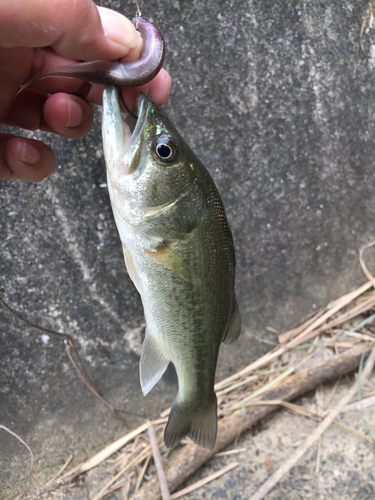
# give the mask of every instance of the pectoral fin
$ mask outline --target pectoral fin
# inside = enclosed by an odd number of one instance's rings
[[[225,344],[229,344],[235,341],[239,337],[241,328],[241,320],[237,302],[235,299],[235,304],[234,309],[230,323],[227,331],[226,334],[223,339],[223,343]]]
[[[123,243],[122,247],[124,256],[125,263],[128,273],[130,277],[137,289],[140,294],[142,295],[141,286],[142,284],[140,279],[132,257],[130,253]]]
[[[146,336],[142,346],[140,365],[140,378],[143,394],[146,395],[161,378],[169,363],[169,361],[162,352],[154,339],[150,336],[146,329]]]
[[[186,281],[193,282],[199,282],[199,279],[195,272],[188,263],[173,250],[166,242],[162,242],[155,250],[150,250],[146,249],[145,252],[156,262],[163,267],[172,271]]]

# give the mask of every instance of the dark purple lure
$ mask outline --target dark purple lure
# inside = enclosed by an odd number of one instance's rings
[[[25,88],[42,79],[52,77],[63,77],[82,80],[94,84],[112,84],[118,87],[137,87],[145,84],[149,82],[157,75],[161,68],[164,60],[165,50],[165,46],[163,37],[159,29],[149,20],[138,14],[132,21],[141,35],[143,40],[143,46],[141,55],[138,61],[130,62],[118,62],[100,61],[84,62],[52,68],[35,75],[18,90],[17,95],[25,89]]]

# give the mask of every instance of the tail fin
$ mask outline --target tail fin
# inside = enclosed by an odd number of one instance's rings
[[[169,448],[176,446],[186,435],[192,439],[197,445],[212,450],[215,444],[217,432],[217,402],[216,395],[214,392],[212,397],[208,403],[200,406],[185,402],[179,402],[177,398],[171,410],[164,436],[165,445]]]

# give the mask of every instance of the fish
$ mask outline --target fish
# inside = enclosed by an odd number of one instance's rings
[[[135,27],[140,33],[143,40],[142,51],[140,57],[137,61],[129,62],[120,61],[116,62],[104,61],[93,61],[77,63],[52,68],[36,74],[25,83],[18,91],[15,97],[25,89],[40,80],[52,77],[62,77],[82,80],[92,84],[102,84],[104,85],[113,84],[121,88],[137,87],[145,84],[151,81],[159,72],[163,65],[165,54],[165,42],[162,34],[155,24],[150,20],[142,16],[141,12],[137,12],[137,16],[133,18],[133,23]]]
[[[169,448],[174,447],[186,436],[202,447],[213,449],[217,433],[217,400],[214,388],[214,380],[219,348],[222,342],[227,344],[237,339],[240,333],[241,321],[235,294],[235,257],[233,241],[221,198],[209,173],[176,129],[163,110],[143,93],[138,94],[133,112],[137,119],[129,115],[124,118],[121,112],[117,88],[109,84],[103,92],[102,133],[109,194],[115,221],[120,237],[128,273],[141,296],[146,322],[145,338],[142,346],[140,364],[140,378],[143,395],[147,394],[161,378],[170,362],[174,365],[178,380],[178,393],[171,410],[164,434],[165,445]]]

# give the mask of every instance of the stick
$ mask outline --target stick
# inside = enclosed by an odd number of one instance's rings
[[[148,431],[152,448],[152,451],[159,481],[162,500],[170,500],[170,496],[164,470],[160,453],[158,446],[154,428],[152,424],[148,419],[147,423],[148,427]]]
[[[244,409],[244,411],[237,411],[230,415],[219,420],[218,433],[215,447],[211,451],[192,444],[184,447],[170,463],[166,471],[166,475],[169,491],[173,492],[206,462],[216,454],[231,443],[242,433],[261,419],[275,410],[273,406],[259,406]],[[364,347],[359,346],[299,373],[289,377],[277,387],[262,395],[262,400],[279,399],[289,401],[313,389],[318,385],[343,374],[351,372],[358,367]],[[158,479],[154,478],[142,487],[135,499],[140,500],[160,500]]]
[[[350,401],[357,391],[359,382],[355,382],[344,397],[340,401],[335,408],[333,408],[326,418],[323,421],[307,439],[301,444],[290,458],[261,486],[249,500],[262,500],[273,488],[279,481],[298,461],[305,453],[322,435],[331,424],[341,411]],[[375,361],[375,349],[373,349],[360,379],[362,383],[368,378],[373,368]]]
[[[240,463],[238,462],[233,462],[224,467],[218,471],[217,471],[189,486],[175,493],[171,496],[171,500],[174,500],[180,498],[189,493],[196,490],[219,477],[235,467]]]

